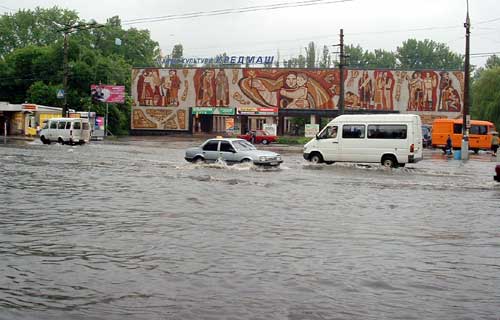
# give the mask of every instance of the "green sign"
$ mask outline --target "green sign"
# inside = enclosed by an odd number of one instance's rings
[[[233,115],[235,114],[235,110],[234,108],[214,107],[193,107],[192,110],[192,114],[214,115]]]

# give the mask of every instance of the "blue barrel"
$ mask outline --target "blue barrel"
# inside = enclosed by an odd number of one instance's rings
[[[461,150],[456,150],[454,153],[454,159],[457,160],[461,160]]]

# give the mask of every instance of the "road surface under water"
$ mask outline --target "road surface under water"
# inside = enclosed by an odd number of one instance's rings
[[[469,162],[448,159],[437,152],[426,152],[424,161],[397,169],[384,169],[377,165],[336,164],[332,165],[309,165],[295,148],[282,148],[284,163],[279,170],[265,170],[246,165],[197,165],[184,162],[184,149],[197,143],[190,140],[155,139],[142,141],[126,140],[113,143],[93,143],[83,146],[42,145],[38,142],[12,142],[0,146],[0,319],[496,319],[500,316],[500,185],[493,181],[495,159],[488,154],[472,155]]]

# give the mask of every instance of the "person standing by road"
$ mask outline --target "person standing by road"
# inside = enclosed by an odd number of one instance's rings
[[[493,135],[492,140],[492,144],[491,148],[493,153],[492,152],[492,156],[496,156],[497,151],[499,146],[499,141],[498,132],[494,132]]]
[[[448,135],[448,137],[446,141],[445,154],[450,155],[452,152],[452,140],[450,135]]]

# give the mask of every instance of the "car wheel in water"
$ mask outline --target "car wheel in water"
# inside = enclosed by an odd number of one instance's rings
[[[201,157],[198,157],[194,158],[192,162],[196,164],[201,164],[205,162],[205,159]]]
[[[334,163],[334,161],[325,161],[326,164],[330,165]]]
[[[58,139],[58,143],[62,144],[63,145],[64,145],[64,141],[60,136]]]
[[[388,167],[393,168],[397,166],[397,162],[394,156],[384,156],[381,162],[384,167]]]
[[[265,145],[267,145],[269,143],[268,140],[264,139],[264,141],[263,139],[261,143]]]
[[[321,154],[317,153],[314,153],[310,156],[309,161],[315,164],[321,163],[323,162],[323,158],[322,158]]]
[[[49,139],[47,139],[43,136],[42,135],[40,139],[43,144],[49,144],[51,143]]]
[[[239,162],[242,163],[250,163],[253,161],[250,159],[246,158],[244,159],[243,159]]]

